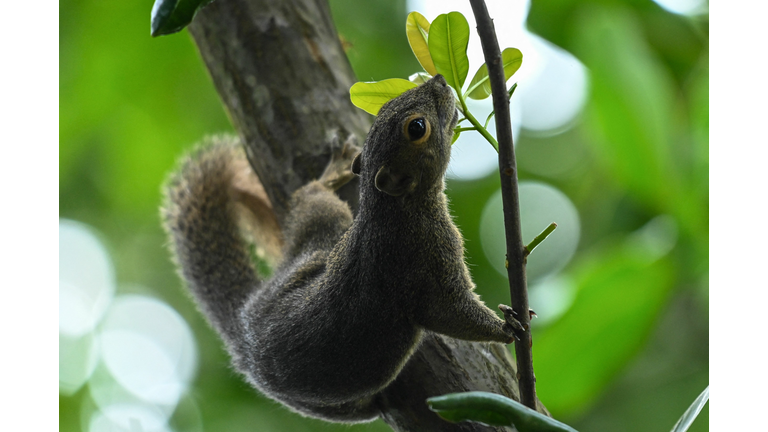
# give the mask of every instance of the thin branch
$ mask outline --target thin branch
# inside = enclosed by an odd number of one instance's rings
[[[532,345],[525,265],[525,251],[522,241],[520,219],[517,172],[513,143],[509,106],[509,95],[507,91],[501,55],[493,23],[488,13],[484,0],[470,0],[477,25],[477,30],[481,41],[490,81],[496,118],[496,128],[499,152],[499,163],[507,248],[508,272],[512,305],[518,312],[518,318],[525,331],[515,343],[518,374],[520,383],[521,403],[535,410],[537,406],[535,379],[532,362]]]
[[[556,229],[557,225],[555,222],[552,222],[546,229],[532,240],[529,244],[525,246],[525,250],[524,253],[526,257],[544,240]]]

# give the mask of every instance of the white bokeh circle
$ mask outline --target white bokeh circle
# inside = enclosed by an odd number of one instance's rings
[[[102,361],[110,373],[119,384],[138,398],[147,402],[165,405],[174,405],[186,390],[196,371],[197,361],[197,348],[191,329],[181,316],[171,307],[157,299],[136,295],[124,295],[116,298],[104,319],[99,335]]]
[[[151,406],[138,404],[113,404],[101,410],[93,412],[87,430],[90,432],[133,432],[137,431],[148,432],[173,432],[167,425],[167,419],[164,414]]]
[[[576,249],[580,235],[580,221],[576,208],[567,196],[553,187],[540,182],[522,181],[519,185],[519,193],[522,237],[524,244],[528,244],[534,237],[540,233],[552,222],[558,223],[557,229],[532,252],[528,259],[526,270],[529,283],[533,283],[538,279],[561,270],[571,259]],[[497,190],[487,202],[481,216],[480,233],[481,242],[485,255],[494,268],[506,278],[507,272],[505,265],[506,247],[501,190]]]
[[[59,333],[72,338],[80,337],[92,331],[101,319],[113,297],[116,283],[113,265],[106,249],[91,228],[81,223],[61,218],[59,224]]]

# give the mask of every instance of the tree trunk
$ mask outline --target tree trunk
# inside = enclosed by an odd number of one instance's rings
[[[329,140],[335,133],[343,138],[350,134],[356,135],[361,145],[372,119],[350,103],[349,90],[355,78],[339,41],[326,0],[217,0],[199,12],[189,28],[229,115],[246,148],[249,161],[265,188],[280,224],[286,214],[288,201],[292,192],[321,174],[330,157]],[[428,397],[463,391],[480,390],[501,394],[520,401],[514,363],[506,347],[495,343],[475,343],[429,334],[395,381],[375,399],[382,419],[397,431],[484,431],[509,429],[488,427],[475,423],[449,424],[429,410],[424,400]],[[357,183],[353,182],[339,192],[355,210],[357,203]],[[547,412],[540,403],[539,411]]]

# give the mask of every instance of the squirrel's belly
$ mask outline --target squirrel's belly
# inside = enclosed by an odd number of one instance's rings
[[[254,382],[266,392],[289,399],[302,401],[343,402],[371,395],[386,387],[397,375],[420,341],[421,331],[411,325],[395,325],[384,326],[372,331],[365,331],[346,338],[344,332],[340,332],[328,343],[321,343],[317,340],[306,340],[303,346],[283,347],[256,345],[260,352],[254,353],[254,359],[248,372]]]

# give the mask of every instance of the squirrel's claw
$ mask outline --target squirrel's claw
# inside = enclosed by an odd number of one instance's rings
[[[535,317],[537,318],[538,316],[534,310],[529,308],[529,320]],[[509,308],[511,310],[511,314],[515,316],[517,316],[518,315],[516,311],[508,306],[504,305],[498,305],[501,310],[502,306],[505,308]],[[504,310],[503,308],[502,311]]]
[[[504,323],[505,330],[511,330],[512,335],[517,341],[521,340],[521,336],[526,330],[516,317],[517,314],[512,307],[502,304],[497,307],[504,313],[505,321],[505,325]],[[533,312],[532,310],[529,310],[529,314]]]

